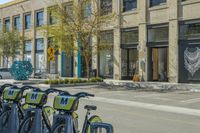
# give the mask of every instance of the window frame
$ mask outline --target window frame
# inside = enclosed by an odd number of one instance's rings
[[[169,0],[164,0],[166,2],[160,2],[163,1],[163,0],[149,0],[149,6],[150,8],[153,7],[157,6],[166,5],[168,1]],[[161,1],[156,4],[152,4],[152,1]]]
[[[18,31],[22,30],[21,29],[21,24],[20,15],[17,15],[13,17],[13,28]],[[16,21],[17,17],[19,20],[19,28],[17,28],[17,26],[16,23],[17,25]]]
[[[40,10],[35,11],[35,25],[36,27],[40,27],[44,25],[44,10],[42,9]],[[39,13],[42,13],[42,17],[40,20],[39,17]],[[40,23],[41,20],[41,25]]]
[[[112,13],[113,13],[113,0],[110,0],[111,2],[111,9],[109,9],[103,6],[102,3],[104,0],[103,0],[101,0],[100,3],[99,7],[100,11],[100,16],[108,15]],[[106,10],[103,10],[106,8],[107,9],[106,12],[101,12]],[[109,0],[105,0],[106,1],[107,1]],[[108,6],[107,5],[107,7],[108,7]]]
[[[24,16],[24,29],[27,30],[31,29],[32,20],[31,22],[31,19],[32,15],[29,11],[29,13],[25,13]],[[27,20],[26,22],[26,20],[27,16],[30,16],[30,27]]]
[[[122,10],[123,12],[133,11],[136,10],[138,6],[137,5],[138,4],[138,0],[132,0],[134,4],[134,1],[136,1],[136,7],[134,7],[130,9],[127,9],[125,8],[125,4],[124,5],[125,1],[127,1],[127,0],[122,0],[122,5],[123,5]],[[126,10],[125,9],[126,9]]]
[[[5,30],[6,31],[10,31],[11,29],[11,22],[10,17],[6,17],[8,18],[4,18],[3,23]],[[8,19],[9,21],[9,27],[7,29],[6,22]]]

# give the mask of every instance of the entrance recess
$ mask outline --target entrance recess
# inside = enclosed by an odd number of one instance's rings
[[[62,53],[62,73],[61,71],[62,75],[61,73],[62,77],[73,77],[73,57],[72,56],[68,56],[64,53]]]
[[[138,67],[139,67],[138,63],[139,65],[138,60],[138,53],[137,49],[136,49],[130,48],[132,49],[122,49],[122,79],[129,79],[127,80],[133,79],[133,75],[138,74],[138,69],[139,71]]]
[[[151,56],[152,58],[151,63],[152,65],[151,64],[152,68],[152,80],[155,81],[167,81],[167,72],[168,60],[167,62],[168,58],[168,48],[164,47],[165,48],[151,48],[151,54],[152,52]]]

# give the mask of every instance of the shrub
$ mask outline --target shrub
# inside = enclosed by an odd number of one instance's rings
[[[64,80],[60,79],[59,80],[59,84],[64,84],[66,82]]]
[[[64,83],[67,84],[69,83],[69,80],[68,79],[64,79]]]
[[[49,81],[51,80],[46,80],[45,79],[44,84],[49,84],[50,82]]]

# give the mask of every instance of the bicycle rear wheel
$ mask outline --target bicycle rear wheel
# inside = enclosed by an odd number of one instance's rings
[[[95,115],[89,118],[91,119],[87,120],[89,121],[87,126],[86,127],[86,133],[90,133],[90,124],[97,122],[102,123],[102,120],[99,116]],[[98,129],[94,132],[97,133],[102,133],[102,130],[100,129]]]

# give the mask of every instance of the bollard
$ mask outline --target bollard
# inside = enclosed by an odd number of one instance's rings
[[[105,129],[106,131],[106,133],[114,133],[113,128],[114,127],[110,124],[106,123],[92,123],[90,129],[91,127],[91,132],[89,133],[95,133],[96,129],[100,129],[98,128],[102,129]]]

